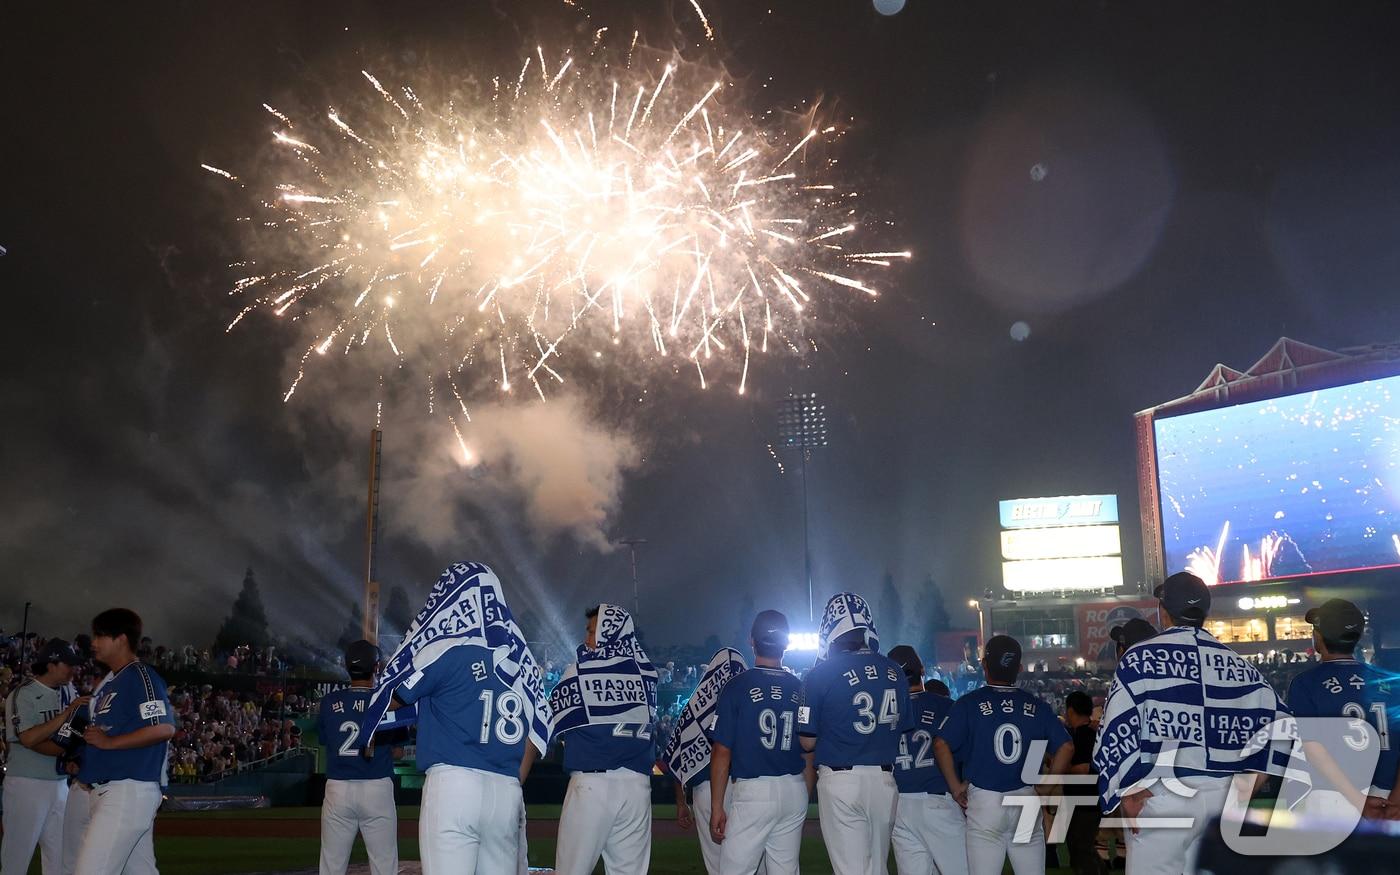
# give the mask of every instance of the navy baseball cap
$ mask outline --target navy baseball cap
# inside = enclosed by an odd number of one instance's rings
[[[1071,711],[1086,717],[1092,715],[1093,709],[1093,700],[1085,691],[1075,690],[1068,693],[1065,699],[1066,712]]]
[[[1022,656],[1022,649],[1020,644],[1015,638],[1005,635],[995,635],[987,641],[984,653],[984,658],[987,665],[993,667],[995,673],[999,674],[1018,671]]]
[[[1157,631],[1150,622],[1142,618],[1132,618],[1123,624],[1115,627],[1110,631],[1110,636],[1117,644],[1125,649],[1155,636]]]
[[[894,662],[899,665],[909,679],[922,678],[924,673],[924,666],[913,646],[901,644],[896,646],[889,651],[887,655]]]
[[[1365,627],[1365,616],[1353,602],[1341,599],[1332,599],[1308,610],[1304,619],[1319,632],[1324,640],[1350,645],[1354,645],[1360,639]]]
[[[52,663],[62,663],[72,666],[80,666],[84,662],[83,658],[72,644],[61,640],[54,640],[47,643],[38,655],[37,662],[46,665]]]
[[[784,614],[775,610],[763,610],[756,616],[751,629],[751,638],[756,644],[760,644],[781,647],[786,650],[789,644],[789,636],[790,630],[788,621]]]
[[[1208,614],[1211,604],[1211,597],[1208,586],[1198,577],[1190,572],[1179,572],[1170,576],[1154,590],[1154,594],[1161,602],[1169,617],[1198,622],[1204,621]]]
[[[380,659],[380,652],[378,647],[367,640],[362,639],[354,642],[347,646],[345,653],[345,663],[347,672],[354,674],[373,674],[376,666]]]

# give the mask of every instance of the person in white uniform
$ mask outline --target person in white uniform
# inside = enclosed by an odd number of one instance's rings
[[[892,846],[899,875],[967,875],[966,818],[937,765],[933,753],[933,743],[937,729],[952,706],[947,686],[937,680],[925,681],[923,663],[914,648],[908,645],[897,645],[888,654],[903,670],[910,686],[910,705],[914,715],[914,728],[901,735],[894,773],[899,795],[892,837]]]
[[[794,731],[802,683],[781,664],[788,645],[789,629],[787,618],[776,610],[765,610],[755,617],[750,638],[756,665],[731,680],[719,697],[711,745],[709,833],[720,849],[719,875],[751,875],[765,859],[767,875],[797,875],[802,831],[815,778],[812,754],[803,751]]]
[[[345,875],[356,834],[363,836],[372,875],[398,875],[397,818],[393,782],[394,752],[390,739],[380,738],[363,752],[359,743],[360,723],[373,690],[380,659],[379,649],[367,639],[350,643],[345,652],[345,665],[351,680],[350,687],[328,693],[321,701],[318,719],[318,735],[326,750],[326,788],[322,807],[319,875]]]
[[[62,858],[63,816],[68,794],[67,775],[59,770],[57,758],[64,752],[52,739],[67,718],[88,699],[77,697],[71,683],[74,667],[83,662],[72,644],[56,640],[45,645],[33,665],[35,676],[15,689],[4,701],[5,732],[10,752],[3,789],[3,845],[0,849],[0,875],[26,875],[37,845],[41,850],[43,875],[60,875]]]

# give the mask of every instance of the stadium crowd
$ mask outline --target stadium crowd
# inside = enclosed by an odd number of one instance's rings
[[[287,691],[280,688],[261,694],[208,683],[171,684],[169,694],[177,719],[176,735],[171,739],[170,778],[173,782],[191,783],[207,781],[251,763],[269,759],[301,746],[301,730],[295,720],[316,714],[316,687]],[[283,667],[270,648],[264,650],[242,647],[218,660],[211,659],[209,649],[200,650],[191,645],[178,648],[153,645],[150,638],[143,638],[137,650],[138,657],[166,675],[206,675],[216,680],[219,675],[235,673],[272,674]],[[25,678],[25,661],[31,662],[53,639],[29,632],[27,636],[0,634],[0,698],[6,698]],[[72,642],[85,661],[74,669],[73,685],[79,694],[91,693],[105,673],[92,658],[89,636],[79,634]]]

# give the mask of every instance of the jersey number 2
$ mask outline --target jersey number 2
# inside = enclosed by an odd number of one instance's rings
[[[344,721],[339,728],[341,732],[346,733],[346,737],[338,751],[339,756],[348,757],[356,756],[355,742],[357,741],[360,728],[358,723],[354,721]]]

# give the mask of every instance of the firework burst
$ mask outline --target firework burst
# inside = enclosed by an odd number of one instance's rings
[[[809,112],[788,125],[783,114],[746,112],[737,88],[712,70],[671,59],[651,66],[634,59],[635,38],[617,65],[601,49],[604,27],[587,54],[550,60],[540,48],[518,70],[465,97],[429,102],[408,85],[389,85],[365,71],[357,96],[317,117],[298,120],[265,104],[275,121],[276,181],[262,184],[209,164],[204,169],[257,195],[259,209],[246,220],[256,236],[231,294],[245,299],[229,330],[256,310],[307,324],[311,339],[286,395],[289,399],[316,356],[372,349],[426,373],[429,406],[445,400],[467,420],[472,393],[527,386],[544,398],[547,384],[564,382],[571,355],[653,364],[693,367],[702,386],[722,374],[743,394],[754,356],[807,346],[808,320],[829,316],[842,296],[876,295],[868,275],[910,255],[866,242],[873,228],[856,214],[857,195],[837,180],[826,149],[841,132]]]

